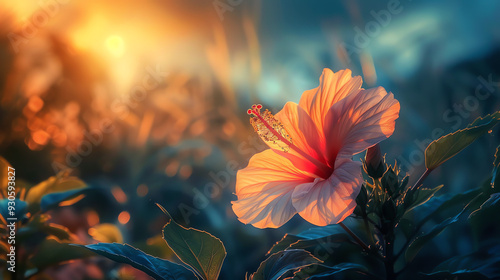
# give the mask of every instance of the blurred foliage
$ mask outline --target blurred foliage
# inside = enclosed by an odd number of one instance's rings
[[[82,258],[92,254],[82,250],[73,250],[69,243],[79,242],[78,238],[67,228],[58,224],[51,222],[51,216],[49,211],[62,204],[71,205],[67,203],[77,196],[85,193],[88,189],[87,185],[82,181],[63,172],[36,185],[32,186],[19,180],[15,180],[15,169],[4,159],[0,157],[0,181],[4,183],[1,187],[0,192],[2,198],[0,202],[1,209],[0,228],[2,254],[1,258],[4,276],[10,273],[6,268],[14,265],[16,274],[14,274],[16,279],[24,279],[41,272],[48,267],[69,260]],[[7,181],[6,175],[10,176]]]
[[[224,243],[228,254],[220,275],[222,279],[243,278],[246,271],[256,271],[265,254],[285,233],[290,232],[281,245],[273,248],[273,254],[302,239],[299,246],[311,248],[311,240],[345,240],[348,236],[336,229],[317,237],[301,237],[308,225],[294,219],[278,230],[257,230],[238,222],[230,208],[236,169],[242,168],[250,156],[264,147],[253,134],[242,109],[253,103],[281,106],[287,100],[298,101],[298,94],[318,83],[316,77],[323,67],[338,69],[349,68],[359,75],[363,74],[367,85],[378,83],[394,92],[404,108],[395,134],[381,146],[388,155],[396,155],[400,169],[398,182],[388,185],[388,194],[372,194],[375,183],[365,184],[366,205],[360,204],[371,216],[383,212],[386,218],[393,216],[411,174],[413,180],[424,166],[423,146],[479,116],[498,109],[499,46],[497,3],[461,1],[451,2],[427,1],[402,2],[403,12],[397,15],[361,48],[351,48],[366,24],[374,22],[373,14],[386,8],[387,2],[330,2],[325,5],[311,5],[305,2],[245,1],[225,12],[222,21],[210,1],[146,1],[142,2],[124,1],[118,10],[112,1],[67,2],[16,51],[8,34],[23,35],[25,24],[46,7],[35,1],[3,1],[0,5],[0,154],[17,167],[17,185],[29,188],[69,167],[73,175],[93,186],[83,199],[77,193],[55,193],[27,207],[31,212],[48,206],[51,219],[33,219],[25,233],[31,237],[24,243],[30,248],[49,233],[58,238],[77,237],[81,244],[123,241],[164,260],[179,261],[160,235],[167,218],[156,210],[155,202],[162,203],[182,226],[195,225],[219,237]],[[457,161],[445,164],[427,178],[428,188],[407,196],[415,201],[401,218],[396,228],[399,235],[412,239],[415,232],[431,232],[433,227],[460,213],[467,203],[492,185],[498,193],[498,151],[492,178],[475,188],[489,170],[492,145],[498,145],[498,130],[479,139],[474,148],[464,150]],[[493,259],[485,250],[487,241],[497,244],[497,228],[480,215],[466,223],[456,222],[421,249],[404,275],[417,275],[421,270],[438,278],[468,277],[455,272],[433,271],[435,266],[450,256],[467,255],[471,261]],[[49,257],[36,259],[44,273],[33,277],[77,280],[83,276],[95,279],[149,279],[129,266],[121,266],[95,258],[49,267],[52,252],[65,258],[66,240],[49,239],[39,243]],[[336,270],[352,278],[361,278],[366,269],[380,268],[380,261],[349,253],[330,256],[328,246],[318,249],[325,263],[318,266],[324,275]],[[133,98],[134,91],[151,72],[156,73],[155,87],[147,91],[145,99]],[[73,197],[74,206],[57,207],[51,203],[66,199],[60,195]],[[481,195],[459,219],[480,206],[488,197]],[[125,50],[122,56],[107,43],[121,41]],[[466,102],[479,93],[484,97],[474,109]],[[350,227],[368,241],[362,226],[354,222]],[[348,252],[358,245],[345,241],[339,252]],[[398,169],[393,164],[384,184],[390,183]],[[102,120],[111,120],[112,132],[104,133]],[[365,268],[341,263],[344,255],[349,262],[363,263]],[[400,256],[396,268],[403,266],[404,260]],[[374,204],[374,199],[384,199],[388,202]],[[26,201],[16,200],[19,210]],[[479,267],[463,264],[463,268]]]

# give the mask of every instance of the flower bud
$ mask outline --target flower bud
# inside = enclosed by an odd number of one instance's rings
[[[386,170],[384,159],[381,152],[380,146],[377,144],[368,149],[365,156],[364,168],[366,173],[371,177],[375,179],[381,178]]]

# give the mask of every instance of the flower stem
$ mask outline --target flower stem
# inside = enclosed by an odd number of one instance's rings
[[[431,173],[432,169],[426,169],[426,170],[421,176],[412,188],[412,190],[415,189],[417,189],[427,177],[427,176]]]
[[[369,251],[369,247],[354,233],[346,226],[341,222],[339,224],[347,233],[353,237],[353,238],[365,251]]]
[[[363,218],[365,228],[367,236],[369,237],[371,244],[375,245],[375,241],[372,234],[369,223],[368,218],[365,213],[365,216]]]
[[[397,276],[394,271],[394,240],[394,234],[392,229],[385,237],[385,258],[384,262],[386,273],[386,279],[389,280],[393,280],[397,278]]]

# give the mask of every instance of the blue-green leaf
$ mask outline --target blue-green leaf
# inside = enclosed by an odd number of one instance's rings
[[[423,280],[443,280],[447,279],[458,280],[484,280],[491,279],[484,275],[479,272],[475,271],[463,270],[462,271],[452,272],[454,273],[450,272],[443,271],[426,274],[420,278]]]
[[[96,253],[106,257],[114,261],[130,265],[146,273],[155,279],[164,280],[193,280],[197,278],[193,272],[181,265],[165,260],[151,256],[127,244],[109,243],[97,243],[99,244],[83,245],[74,245],[86,248]]]
[[[170,220],[163,228],[163,237],[167,244],[181,261],[193,268],[204,280],[215,280],[218,278],[226,253],[223,243],[219,239],[207,232],[191,228],[188,229],[181,226],[175,222],[164,208],[158,205],[165,214],[169,216]]]
[[[250,280],[276,280],[286,273],[312,264],[321,263],[321,261],[310,253],[304,250],[294,249],[284,251],[275,253],[270,256],[264,261],[260,265],[256,272],[250,276]]]
[[[409,211],[416,207],[421,205],[425,203],[433,197],[444,185],[441,185],[431,189],[421,188],[420,188],[413,190],[408,190],[408,192],[411,192],[412,198],[410,205],[406,206],[407,207],[406,211]],[[407,194],[410,195],[410,193]]]
[[[267,254],[271,254],[290,248],[291,245],[296,243],[299,241],[310,241],[319,240],[323,238],[331,236],[333,241],[333,239],[338,240],[333,236],[341,237],[339,236],[346,237],[341,240],[337,241],[350,241],[341,227],[337,225],[330,225],[323,227],[314,227],[303,232],[299,234],[294,235],[290,234],[286,234],[281,240],[274,244]]]
[[[426,234],[417,237],[407,248],[405,253],[405,257],[407,262],[411,262],[413,259],[427,242],[428,242],[438,235],[447,227],[452,224],[457,222],[459,218],[465,210],[464,208],[460,213],[453,217],[449,218],[435,226]]]
[[[492,244],[486,244],[476,252],[471,253],[466,255],[456,256],[441,263],[434,270],[434,272],[440,272],[445,271],[457,273],[464,271],[475,271],[491,279],[500,279],[500,246],[494,243]]]
[[[369,273],[366,267],[358,264],[352,263],[341,263],[334,266],[328,266],[321,264],[313,264],[306,267],[302,268],[294,273],[293,278],[289,278],[292,280],[311,280],[315,279],[318,280],[322,279],[326,280],[331,279],[349,279],[364,280],[381,279],[374,275]]]
[[[449,159],[457,154],[481,136],[491,130],[500,120],[500,112],[495,113],[475,120],[475,121],[465,128],[444,136],[432,142],[427,148],[425,152],[425,160],[426,168],[431,170],[434,169]]]

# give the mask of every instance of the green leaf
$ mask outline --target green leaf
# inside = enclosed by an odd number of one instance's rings
[[[97,243],[99,244],[83,245],[73,245],[75,246],[82,247],[120,263],[128,264],[146,273],[155,279],[162,280],[193,280],[197,278],[193,272],[181,265],[165,260],[154,257],[143,252],[127,244],[109,243]]]
[[[284,250],[288,248],[293,244],[304,238],[297,235],[287,234],[281,239],[281,240],[275,243],[272,247],[267,253],[266,255],[273,254]]]
[[[480,208],[475,211],[472,213],[471,213],[470,217],[472,217],[482,211],[487,211],[492,209],[493,207],[496,211],[500,206],[500,193],[494,193],[496,194],[492,194],[489,199],[484,202],[480,207]]]
[[[363,214],[366,213],[366,208],[368,201],[368,195],[367,190],[364,184],[362,184],[361,187],[360,191],[357,197],[356,198],[356,205],[360,207],[361,211]]]
[[[432,142],[427,148],[425,152],[425,158],[426,168],[430,170],[434,169],[449,159],[457,154],[481,136],[491,130],[500,120],[500,112],[495,113],[475,120],[475,121],[465,128],[444,136]]]
[[[364,280],[381,279],[374,275],[370,274],[367,269],[363,266],[358,264],[352,263],[341,263],[334,266],[328,266],[321,264],[315,264],[309,265],[300,269],[294,273],[293,278],[287,278],[285,279],[298,280],[309,280],[317,279],[315,280],[326,279],[324,280],[333,279],[349,279]]]
[[[396,197],[399,191],[398,189],[399,185],[398,175],[394,172],[393,168],[389,166],[389,167],[381,179],[381,184],[384,189],[390,196],[395,197]]]
[[[406,239],[411,238],[412,235],[415,228],[415,226],[413,220],[414,219],[410,219],[404,218],[400,220],[397,225],[397,228],[400,229],[405,236]]]
[[[472,231],[477,241],[484,241],[490,238],[491,239],[496,240],[500,232],[500,221],[497,219],[492,219],[492,217],[496,217],[500,211],[500,193],[496,193],[491,195],[489,199],[484,202],[480,207],[480,208],[471,213],[469,217],[469,221],[472,227]]]
[[[396,217],[397,213],[397,210],[396,205],[393,199],[389,198],[382,206],[382,214],[383,220],[389,222],[393,222]]]
[[[78,178],[65,176],[65,175],[61,173],[56,176],[53,176],[46,180],[31,188],[28,192],[25,201],[29,203],[29,212],[34,213],[40,210],[40,204],[43,196],[53,193],[69,191],[70,190],[81,189],[86,187],[86,184]]]
[[[441,185],[431,189],[425,188],[412,189],[408,189],[408,194],[406,195],[412,195],[412,202],[407,207],[407,212],[418,206],[419,206],[425,203],[433,197],[444,185]],[[411,194],[409,193],[412,192]]]
[[[464,208],[460,213],[453,217],[449,218],[435,226],[426,234],[419,236],[410,244],[406,250],[405,254],[405,258],[407,262],[411,262],[425,244],[441,233],[445,228],[452,224],[457,222],[459,218],[466,209]]]
[[[264,261],[260,265],[256,272],[250,276],[250,280],[276,280],[286,273],[306,266],[312,264],[321,263],[321,261],[315,257],[310,253],[304,250],[293,249],[275,253],[270,256]]]
[[[175,222],[164,208],[159,205],[158,206],[171,220],[163,227],[163,237],[167,244],[181,261],[193,268],[204,280],[215,280],[218,278],[226,253],[223,243],[220,240],[209,233],[192,228],[186,229]]]
[[[29,262],[33,265],[40,270],[53,265],[59,264],[59,263],[75,259],[79,259],[88,257],[95,256],[95,254],[83,248],[73,246],[68,243],[62,242],[52,239],[46,239],[40,243],[36,252],[30,257]]]
[[[438,222],[443,220],[443,217],[449,217],[461,210],[466,206],[472,211],[480,207],[481,204],[489,198],[489,192],[493,189],[489,188],[489,183],[474,189],[469,190],[463,193],[452,195],[447,194],[433,197],[428,201],[412,211],[406,212],[402,219],[412,219],[415,225],[415,228],[419,230],[424,224],[430,220],[434,220]]]

